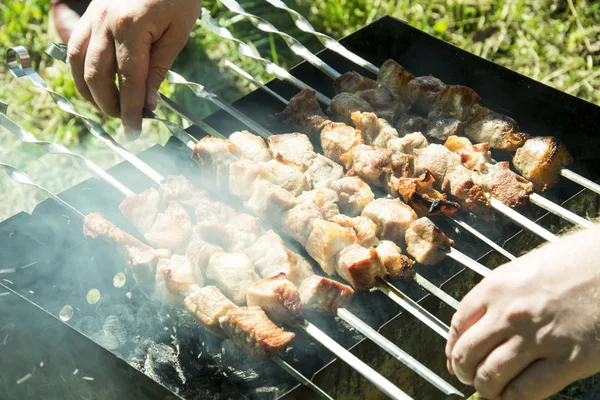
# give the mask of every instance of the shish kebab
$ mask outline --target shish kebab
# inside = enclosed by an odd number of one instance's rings
[[[340,309],[338,315],[347,322],[353,326],[409,367],[418,369],[420,374],[443,391],[448,392],[454,392],[455,388],[449,388],[447,384],[405,353],[354,316],[349,311]],[[339,346],[310,323],[306,323],[300,327],[312,337],[332,350],[339,357],[349,363],[368,379],[383,390],[389,391],[395,389],[381,380],[381,376]],[[441,336],[447,337],[448,327],[430,315],[417,304],[390,286],[391,289],[387,291],[388,296],[415,315],[427,314],[420,319],[436,330]],[[63,97],[51,91],[39,76],[31,67],[25,76],[37,78],[33,82],[49,92],[62,110],[69,112],[81,118],[86,118],[75,111],[69,111],[73,106]],[[145,173],[149,170],[155,175],[160,176],[156,171],[133,155],[125,151],[126,158],[135,161],[132,165],[141,166],[140,170]],[[103,136],[108,138],[116,144],[105,131],[99,126],[89,119],[88,123],[98,131],[103,132]],[[174,132],[183,132],[181,128],[175,130],[173,124],[168,121],[158,119]]]
[[[531,138],[527,135],[521,135],[517,143],[523,140],[527,141],[533,139],[515,160],[515,166],[524,177],[533,182],[536,188],[543,191],[549,188],[558,181],[560,175],[588,189],[600,194],[600,185],[566,168],[570,161],[568,157],[557,156],[553,153],[563,151],[557,139],[551,137]],[[337,53],[374,74],[379,76],[386,63],[380,68],[354,53],[334,39],[320,32],[316,31],[309,21],[296,11],[290,8],[282,0],[266,0],[272,5],[289,13],[299,29],[315,36],[327,48]],[[255,16],[247,13],[235,0],[226,0],[222,3],[232,11],[244,16],[250,20],[256,27],[263,31],[277,34],[285,38],[285,33],[279,31],[274,26]],[[330,68],[326,63],[324,68],[321,68],[321,63],[309,61],[304,55],[308,50],[300,52],[295,52],[328,75],[332,77]],[[547,210],[554,207],[542,198],[533,195],[535,203]],[[545,158],[556,158],[550,163],[555,165],[549,167],[548,163],[532,162],[532,159]],[[478,112],[479,123],[485,120],[490,111],[486,109]],[[429,77],[421,77],[417,80],[427,81]],[[492,112],[491,117],[498,117],[497,113]],[[473,139],[477,142],[485,142],[485,140]],[[537,180],[535,176],[541,176],[542,180]],[[290,48],[291,43],[284,39]],[[510,122],[510,118],[502,122]],[[301,90],[306,88],[298,86]]]

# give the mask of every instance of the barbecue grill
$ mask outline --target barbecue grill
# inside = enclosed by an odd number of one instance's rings
[[[315,394],[272,364],[259,362],[206,333],[183,311],[161,306],[149,300],[142,289],[130,277],[122,284],[123,261],[108,245],[83,239],[80,218],[50,199],[39,204],[31,215],[22,212],[1,223],[0,272],[1,315],[8,316],[0,326],[0,340],[9,355],[0,359],[2,387],[15,398],[33,398],[49,392],[52,397],[115,397],[126,392],[130,398],[313,398]],[[569,168],[595,182],[599,177],[600,142],[593,133],[600,118],[600,108],[550,88],[463,51],[392,18],[385,17],[348,36],[340,43],[377,66],[392,57],[415,75],[432,74],[447,83],[467,85],[480,94],[484,105],[514,118],[532,136],[554,135],[564,142],[577,161]],[[353,313],[465,394],[470,391],[445,371],[444,339],[378,292],[356,294],[350,307]],[[333,398],[384,398],[382,393],[353,369],[306,336],[299,334],[281,357]],[[311,320],[335,340],[414,398],[444,398],[440,391],[348,325],[322,316]],[[136,230],[120,213],[117,206],[122,196],[108,183],[89,180],[62,193],[60,197],[83,214],[97,211],[129,233]],[[202,186],[186,145],[174,137],[164,146],[157,145],[138,155],[162,175],[182,174]],[[543,240],[503,218],[493,225],[474,217],[465,217],[466,222],[516,256],[528,251],[540,244]],[[481,278],[458,263],[447,259],[433,267],[418,267],[419,273],[458,300]],[[235,107],[273,133],[287,133],[291,129],[269,117],[283,109],[280,102],[259,89],[236,102]],[[544,196],[581,216],[595,216],[599,210],[598,196],[565,179]],[[448,221],[437,217],[434,222],[455,239],[457,248],[492,269],[506,259],[469,234],[458,230]],[[409,281],[394,284],[441,320],[448,323],[454,310]],[[308,63],[302,63],[289,72],[327,97],[334,97],[331,78]],[[106,171],[137,194],[154,183],[126,161]],[[571,225],[564,220],[528,205],[522,212],[532,221],[555,233]],[[223,135],[249,128],[226,112],[221,110],[203,121]],[[356,70],[367,76],[373,75],[329,49],[317,55],[340,72]],[[275,80],[266,86],[289,100],[299,90],[288,83]],[[194,125],[186,130],[197,139],[205,136],[207,132]],[[99,289],[100,300],[90,297],[90,289]],[[15,359],[24,369],[10,367]]]

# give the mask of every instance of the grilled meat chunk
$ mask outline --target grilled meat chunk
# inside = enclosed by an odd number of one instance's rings
[[[297,165],[303,167],[304,170],[308,169],[312,164],[317,155],[314,151],[314,148],[308,137],[304,134],[298,133],[289,133],[287,134],[275,135],[268,137],[269,150],[274,160],[276,160]]]
[[[265,167],[275,178],[274,184],[288,191],[294,195],[300,195],[303,191],[311,189],[306,176],[296,164],[286,164],[276,160],[272,160],[264,164]]]
[[[336,266],[336,270],[339,276],[350,283],[353,288],[358,292],[369,291],[376,283],[376,278],[383,278],[386,274],[385,268],[378,258],[375,248],[365,248],[357,244],[353,244],[341,250]]]
[[[245,303],[245,292],[253,283],[259,280],[259,278],[250,259],[245,254],[237,253],[226,253],[222,252],[213,254],[206,269],[206,277],[211,280],[217,283],[227,297],[231,299],[235,304],[241,305]]]
[[[405,280],[411,279],[414,273],[412,260],[402,254],[401,248],[391,241],[384,240],[379,242],[375,249],[379,260],[385,268],[387,272],[387,276],[392,280],[396,280],[400,279]]]
[[[366,100],[370,105],[378,117],[386,119],[389,121],[393,121],[398,108],[400,108],[402,113],[405,109],[404,105],[399,101],[399,97],[386,87],[379,87],[371,89],[363,90],[356,92],[356,96]]]
[[[295,284],[298,285],[305,279],[313,275],[311,264],[301,256],[289,250],[280,236],[272,231],[268,231],[262,236],[251,246],[246,249],[245,253],[251,260],[261,277],[266,278],[276,276],[282,273],[291,281]]]
[[[400,244],[404,242],[405,233],[411,223],[417,220],[417,215],[413,209],[398,199],[387,199],[381,198],[375,200],[365,207],[361,215],[372,220],[377,226],[377,235],[380,240],[390,240]]]
[[[155,296],[160,300],[167,304],[175,306],[180,306],[185,297],[204,285],[202,278],[195,275],[192,263],[184,256],[175,254],[169,259],[161,259],[158,264],[157,269]]]
[[[314,227],[307,240],[305,247],[308,253],[321,267],[327,274],[331,275],[335,274],[336,266],[336,259],[341,250],[356,242],[356,236],[353,230],[345,228],[335,223],[317,219],[314,223]]]
[[[425,129],[425,135],[429,138],[443,142],[449,137],[453,135],[460,135],[463,129],[463,124],[459,120],[452,118],[440,118],[442,119],[431,120],[430,119]]]
[[[119,206],[122,215],[129,221],[135,225],[139,232],[143,234],[149,231],[155,221],[158,214],[161,203],[161,199],[158,190],[151,188],[139,194],[127,197]]]
[[[408,102],[411,106],[411,111],[420,115],[427,116],[429,113],[439,94],[446,86],[441,80],[430,75],[415,78],[407,83]]]
[[[164,212],[158,214],[152,226],[144,236],[147,242],[154,247],[159,248],[166,248],[174,250],[184,249],[192,232],[192,223],[187,212],[179,202],[175,201],[170,201],[168,206]]]
[[[533,183],[534,187],[538,190],[545,191],[551,188],[558,183],[563,168],[573,162],[573,158],[564,145],[559,139],[551,137],[535,137],[526,141],[522,147],[518,149],[513,158],[513,163],[518,172]]]
[[[183,176],[179,175],[178,176],[170,175],[162,182],[158,190],[163,207],[167,205],[170,201],[175,200],[177,201],[192,215],[199,203],[210,198],[208,191],[198,189],[193,183]]]
[[[483,186],[486,192],[490,193],[494,197],[510,207],[519,207],[525,205],[528,201],[530,196],[533,192],[533,184],[521,176],[511,171],[508,162],[500,162],[488,167],[488,172],[482,175]]]
[[[362,136],[360,131],[345,124],[328,121],[329,122],[324,123],[321,132],[321,142],[324,154],[327,157],[338,163],[344,164],[346,169],[350,168],[352,164],[345,164],[342,160],[342,156],[346,155],[351,149],[360,144],[363,144]],[[346,158],[347,162],[351,163],[351,159]]]
[[[229,223],[235,220],[237,213],[233,208],[223,203],[209,200],[204,200],[197,205],[195,212],[195,219],[197,223],[207,221],[221,223]]]
[[[355,112],[374,112],[374,111],[370,104],[364,99],[352,93],[342,92],[333,97],[326,113],[335,121],[343,122],[350,126],[353,122],[351,116]]]
[[[287,279],[285,274],[282,273],[275,276],[265,278],[255,283],[247,289],[246,294],[247,302],[248,306],[258,306],[262,308],[272,320],[285,324],[293,325],[301,323],[304,321],[303,305],[297,288],[292,282]]]
[[[156,267],[160,258],[168,258],[172,252],[165,249],[161,250],[152,248],[130,235],[107,220],[100,213],[93,213],[85,216],[83,226],[84,236],[94,239],[102,237],[115,243],[119,252],[126,258],[126,268],[127,272],[134,276],[138,283],[143,284],[153,282],[155,278]]]
[[[399,152],[410,155],[414,153],[414,150],[424,149],[428,146],[428,142],[424,135],[420,132],[414,132],[400,138],[393,139],[388,142],[387,146],[388,150],[395,152]]]
[[[294,195],[288,191],[270,182],[263,180],[258,180],[253,186],[253,192],[251,197],[244,203],[246,207],[261,219],[276,220],[287,210],[298,204],[298,201]]]
[[[271,321],[263,309],[259,307],[241,307],[229,310],[225,316],[219,318],[219,323],[226,336],[236,344],[244,349],[258,359],[267,359],[276,355],[295,337],[295,333],[287,332],[280,328]]]
[[[351,116],[354,125],[362,134],[363,140],[365,144],[377,147],[387,148],[388,142],[399,137],[397,130],[391,126],[387,120],[382,118],[378,118],[375,113],[367,112],[354,112]]]
[[[325,219],[329,219],[338,214],[339,214],[339,209],[337,203],[339,200],[337,193],[333,190],[328,188],[319,188],[314,190],[306,191],[296,198],[301,203],[311,203],[317,206],[319,210]]]
[[[228,251],[235,241],[235,228],[228,224],[212,221],[202,221],[194,226],[194,233],[199,239],[220,247]]]
[[[456,213],[460,208],[459,204],[448,200],[446,195],[433,188],[435,181],[432,175],[428,171],[416,177],[399,177],[392,175],[389,179],[386,190],[394,196],[400,196],[419,216],[426,215],[432,215],[438,213],[449,215]]]
[[[316,188],[327,187],[330,182],[340,179],[344,176],[344,171],[341,165],[319,154],[318,153],[311,166],[307,169],[306,174],[312,188]]]
[[[484,107],[474,107],[464,128],[465,135],[470,139],[477,143],[487,143],[493,148],[508,151],[514,151],[523,145],[529,137],[529,135],[519,132],[519,128],[516,122],[512,118],[495,112]]]
[[[230,165],[234,162],[244,158],[243,152],[234,144],[228,140],[211,137],[203,137],[195,146],[192,157],[200,167],[205,179],[214,181],[218,188],[228,189],[229,179],[229,173]]]
[[[329,220],[338,224],[343,227],[352,229],[356,236],[356,243],[366,248],[369,248],[376,245],[379,241],[377,237],[377,226],[371,219],[364,217],[360,217],[350,218],[348,215],[340,214]]]
[[[197,280],[204,279],[206,269],[212,255],[218,252],[223,252],[223,249],[219,246],[215,245],[203,240],[195,233],[193,233],[190,241],[186,249],[185,255],[192,264],[194,270],[194,274]]]
[[[335,79],[334,84],[334,88],[336,93],[340,93],[344,92],[355,93],[362,90],[371,89],[377,88],[377,82],[371,79],[364,77],[356,72],[352,71],[346,73]]]
[[[321,132],[321,125],[329,119],[323,112],[317,99],[315,91],[308,89],[304,89],[292,98],[284,111],[275,115],[276,118],[308,135]]]
[[[394,127],[401,137],[415,132],[424,132],[428,124],[428,120],[420,116],[412,114],[402,114],[395,118],[394,123]]]
[[[366,206],[368,204],[374,199],[374,195],[370,187],[366,182],[359,178],[354,176],[350,176],[335,180],[329,182],[328,187],[336,193],[339,199],[338,205],[341,212],[352,217],[358,216]]]
[[[219,323],[219,319],[227,314],[228,310],[229,311],[238,307],[233,303],[215,286],[207,286],[196,290],[185,298],[184,303],[185,307],[194,317],[198,321],[209,331],[219,337],[224,338],[226,337],[225,333]]]
[[[230,164],[229,187],[229,192],[233,195],[244,200],[248,200],[252,195],[254,183],[258,180],[266,180],[275,183],[277,179],[273,172],[268,169],[262,164],[249,159],[243,159]]]
[[[238,147],[245,157],[256,162],[266,162],[272,159],[271,155],[263,138],[250,132],[243,130],[245,131],[238,131],[233,133],[229,136],[229,140]]]
[[[318,219],[324,219],[319,207],[317,207],[313,202],[305,202],[297,205],[283,214],[282,230],[287,235],[293,238],[304,246],[308,237],[312,231],[314,225],[314,221]]]
[[[353,297],[354,291],[351,287],[325,277],[315,275],[302,282],[298,289],[301,300],[305,310],[310,310],[327,314],[334,316],[339,308],[344,308],[349,305]]]
[[[422,149],[414,151],[415,158],[414,161],[415,173],[420,175],[429,170],[438,184],[442,184],[447,173],[458,167],[462,167],[462,163],[460,157],[456,154],[450,152],[447,148],[442,145],[436,144],[430,144],[430,145]]]
[[[379,85],[389,88],[394,93],[399,96],[404,100],[407,96],[408,84],[415,77],[394,60],[389,59],[385,63],[381,65],[377,78]]]
[[[485,190],[484,183],[481,175],[460,165],[450,170],[446,175],[442,184],[441,190],[450,194],[459,200],[461,205],[465,211],[469,211],[481,215],[489,214],[491,205],[489,195]]]
[[[406,232],[407,252],[418,262],[425,265],[433,265],[443,260],[447,253],[454,244],[454,241],[446,236],[435,224],[426,217],[422,217],[413,223]]]
[[[383,148],[376,147],[365,145],[356,145],[352,150],[341,157],[342,160],[345,165],[352,165],[347,174],[352,176],[357,175],[369,183],[377,186],[382,187],[387,176],[391,171],[391,152]]]
[[[467,137],[450,136],[443,145],[451,151],[459,155],[464,166],[471,170],[484,173],[487,172],[488,167],[492,162],[492,158],[489,144],[484,143],[473,145]]]
[[[429,114],[428,115],[428,119],[433,120],[441,118],[454,118],[461,121],[465,120],[469,117],[471,109],[475,106],[479,104],[480,98],[475,91],[465,86],[457,85],[447,85],[441,90],[437,96]]]

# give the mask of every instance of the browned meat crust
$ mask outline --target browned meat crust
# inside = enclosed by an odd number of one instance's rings
[[[411,106],[411,112],[426,116],[428,115],[439,94],[446,86],[442,81],[430,75],[426,76],[423,76],[412,79],[407,85],[408,101]]]
[[[443,260],[450,249],[454,245],[454,241],[446,236],[434,223],[427,218],[423,217],[413,223],[406,232],[407,251],[418,262],[425,265],[433,265]]]
[[[284,111],[275,115],[276,118],[308,135],[320,133],[321,128],[321,124],[329,119],[323,112],[317,99],[315,90],[304,89],[292,98]]]
[[[525,205],[528,201],[530,196],[533,192],[533,184],[526,179],[510,170],[508,162],[501,162],[488,166],[488,172],[482,175],[485,190],[491,192],[491,195],[510,207],[519,207]]]
[[[336,315],[338,308],[344,308],[349,305],[353,297],[354,291],[351,287],[325,277],[315,275],[303,281],[299,288],[300,296],[305,309],[325,313],[331,315]]]
[[[477,143],[489,143],[490,147],[511,152],[522,146],[530,136],[520,132],[516,121],[509,117],[490,110],[487,108],[478,106],[473,108],[464,129],[465,135]]]
[[[431,120],[442,118],[453,118],[463,121],[469,116],[471,110],[475,105],[479,104],[480,98],[474,90],[465,86],[457,85],[447,85],[438,95],[427,118]]]
[[[381,65],[377,78],[377,82],[382,86],[388,87],[390,89],[397,95],[404,99],[407,94],[407,87],[409,83],[414,77],[414,76],[394,60],[390,59]]]
[[[334,120],[343,122],[349,125],[353,123],[351,116],[353,112],[375,112],[368,101],[354,94],[346,92],[341,92],[332,99],[327,111],[327,114]]]
[[[247,302],[248,306],[259,306],[263,308],[269,317],[278,322],[284,324],[295,324],[304,321],[303,305],[297,288],[292,282],[287,279],[285,274],[281,273],[277,275],[265,278],[251,285],[246,291]]]
[[[351,93],[355,93],[362,90],[372,89],[377,87],[377,82],[371,79],[364,77],[356,72],[352,71],[346,73],[335,79],[334,84],[334,88],[336,93],[347,92]]]

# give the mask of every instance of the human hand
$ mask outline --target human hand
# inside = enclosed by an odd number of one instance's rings
[[[453,318],[446,350],[449,371],[457,376],[461,382],[473,385],[480,394],[488,399],[527,400],[543,399],[559,391],[570,383],[600,371],[600,225],[577,233],[543,247],[497,269],[466,295]]]
[[[185,44],[201,9],[201,0],[129,0],[125,1],[103,0],[93,0],[74,31],[68,44],[68,56],[76,88],[82,96],[108,115],[121,118],[127,135],[131,138],[137,137],[141,129],[143,106],[154,109],[158,99],[158,89],[172,63]],[[118,89],[115,81],[116,74],[119,84]]]

